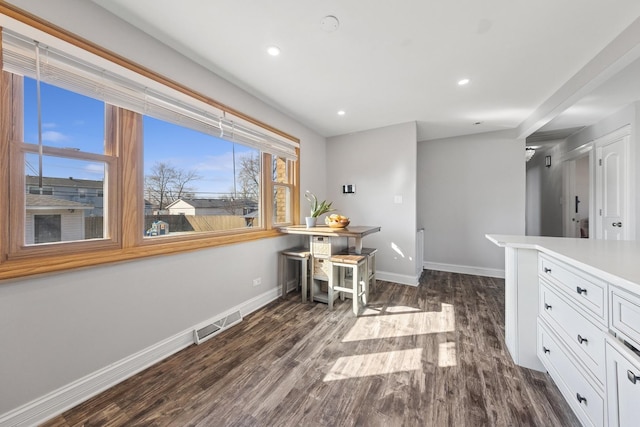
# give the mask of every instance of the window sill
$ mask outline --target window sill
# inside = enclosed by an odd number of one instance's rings
[[[30,276],[70,270],[155,256],[174,254],[257,240],[267,238],[282,236],[280,232],[274,229],[247,233],[237,233],[226,235],[209,236],[190,239],[171,240],[161,241],[155,239],[135,247],[120,249],[106,249],[87,252],[81,251],[60,255],[54,255],[12,259],[0,263],[0,280],[13,279]]]

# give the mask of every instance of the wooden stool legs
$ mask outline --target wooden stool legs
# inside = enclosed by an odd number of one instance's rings
[[[342,292],[351,294],[353,299],[353,312],[358,317],[360,301],[362,301],[363,306],[367,304],[367,296],[369,285],[367,266],[367,257],[362,255],[342,254],[331,256],[330,262],[331,262],[328,287],[329,296],[328,300],[329,310],[333,309],[334,292]],[[344,270],[350,268],[352,272],[351,287],[347,287]]]
[[[301,287],[302,299],[303,303],[307,302],[308,276],[308,272],[310,253],[306,248],[292,248],[280,252],[280,259],[278,273],[282,291],[282,298],[285,298],[287,292],[288,276],[288,260],[299,261],[299,276],[298,287]]]

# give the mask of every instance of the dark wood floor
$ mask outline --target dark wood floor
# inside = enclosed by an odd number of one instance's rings
[[[510,426],[576,426],[580,425],[548,375],[515,366],[508,355],[504,342],[504,280],[430,271],[425,271],[418,288],[380,281],[367,311],[357,319],[351,313],[350,301],[338,302],[335,311],[329,312],[324,304],[299,303],[299,294],[291,293],[286,301],[277,301],[248,316],[239,324],[199,346],[192,346],[50,421],[46,426],[134,426],[138,425],[177,426]]]

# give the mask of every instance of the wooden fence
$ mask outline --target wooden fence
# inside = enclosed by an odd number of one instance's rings
[[[246,228],[247,226],[245,219],[241,216],[225,215],[200,215],[196,216],[190,215],[156,215],[145,217],[145,222],[144,231],[149,230],[155,221],[163,221],[168,224],[169,232],[201,232],[226,230]],[[85,239],[103,238],[103,217],[85,217]]]

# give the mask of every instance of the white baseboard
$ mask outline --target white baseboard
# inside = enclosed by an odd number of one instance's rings
[[[501,278],[505,278],[505,271],[501,269],[486,268],[469,266],[440,263],[425,262],[423,264],[425,269],[432,270],[465,274],[475,275],[487,277]]]
[[[387,281],[412,286],[417,286],[419,282],[419,276],[403,275],[400,274],[381,271],[377,270],[376,275],[377,280]]]
[[[190,328],[86,376],[15,409],[0,415],[0,427],[36,426],[50,419],[130,377],[194,343],[193,334],[193,327]],[[244,316],[266,305],[280,296],[280,288],[274,288],[231,309],[226,313],[220,313],[217,317],[222,317],[229,313],[239,310]]]

